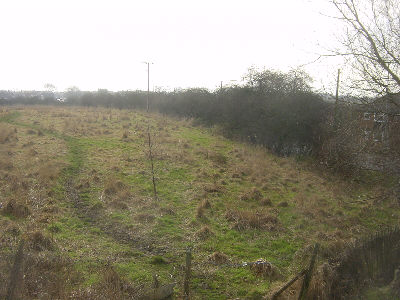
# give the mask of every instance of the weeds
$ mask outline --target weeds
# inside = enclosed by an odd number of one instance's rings
[[[233,228],[239,230],[252,229],[250,228],[257,229],[265,229],[269,231],[273,231],[278,230],[279,226],[279,221],[277,217],[273,215],[262,212],[242,211],[228,209],[225,215],[228,221],[233,222]]]
[[[332,175],[323,173],[304,161],[275,157],[263,149],[225,140],[205,129],[160,116],[98,108],[36,108],[20,108],[13,117],[1,118],[0,126],[10,127],[9,136],[0,140],[0,204],[3,208],[0,223],[0,268],[7,265],[4,261],[5,254],[15,247],[16,237],[27,237],[29,269],[27,276],[25,298],[78,299],[97,299],[128,298],[141,293],[143,284],[149,285],[155,272],[164,280],[180,280],[181,249],[191,243],[196,251],[194,257],[193,297],[202,298],[240,298],[264,295],[271,285],[262,278],[269,278],[269,270],[217,270],[212,266],[200,271],[198,267],[211,261],[253,261],[260,257],[264,257],[289,277],[307,257],[307,246],[317,240],[323,242],[322,257],[329,257],[346,241],[373,228],[398,221],[399,213],[394,209],[396,201],[390,189],[391,184],[385,178],[380,187],[364,183],[369,181],[346,182]],[[157,131],[157,147],[152,148],[153,159],[157,166],[158,201],[151,201],[149,193],[153,188],[152,179],[147,178],[149,161],[147,126]],[[157,256],[164,258],[168,264],[151,264],[151,258]],[[16,204],[6,212],[6,207],[11,198]],[[18,204],[24,206],[30,211],[26,216],[23,207],[19,213]],[[141,150],[146,143],[145,155]],[[178,283],[177,293],[182,289]],[[113,262],[105,267],[107,261]],[[6,281],[0,276],[1,283]]]
[[[13,216],[17,218],[25,218],[31,214],[31,211],[26,205],[19,203],[14,199],[10,199],[7,203],[3,209],[3,213],[6,214]]]

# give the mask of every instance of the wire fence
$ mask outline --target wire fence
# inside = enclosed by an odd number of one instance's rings
[[[357,241],[347,247],[345,251],[316,268],[318,257],[319,244],[315,245],[308,268],[301,271],[279,289],[269,296],[273,300],[284,299],[330,299],[334,300],[345,299],[351,299],[360,293],[363,288],[378,280],[388,284],[393,278],[394,272],[400,265],[400,229],[396,227],[385,229]],[[250,268],[254,271],[269,275],[273,272],[274,266],[268,261],[261,259],[255,261],[235,263],[228,260],[226,261],[209,259],[208,261],[193,259],[193,251],[190,247],[181,251],[185,258],[180,281],[163,284],[159,282],[158,277],[154,275],[152,286],[144,292],[142,299],[163,299],[173,294],[176,285],[182,285],[183,299],[191,299],[191,292],[193,269],[209,266],[220,268]],[[9,273],[7,286],[2,292],[6,299],[21,299],[19,293],[24,274],[24,259],[30,255],[24,252],[24,241],[21,240],[15,252],[13,259],[9,259],[10,268],[7,268]],[[287,291],[296,283],[296,292],[289,298]]]

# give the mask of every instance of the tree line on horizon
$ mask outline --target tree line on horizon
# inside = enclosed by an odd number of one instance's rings
[[[359,154],[371,150],[367,141],[362,139],[362,131],[360,120],[361,114],[356,104],[337,105],[333,102],[325,101],[321,95],[313,91],[310,84],[311,79],[306,73],[298,71],[283,72],[252,68],[243,78],[245,82],[241,85],[233,85],[213,91],[200,88],[191,88],[169,92],[163,91],[151,92],[149,96],[150,111],[177,117],[192,119],[205,126],[218,126],[224,136],[265,147],[277,155],[287,156],[292,155],[310,155],[315,157],[326,165],[340,171],[353,172],[357,169],[357,161]],[[102,107],[121,109],[147,110],[147,91],[132,91],[110,92],[104,89],[93,92],[84,92],[75,88],[63,93],[63,101],[57,100],[56,95],[47,92],[45,97],[36,95],[30,98],[29,93],[23,93],[11,100],[2,100],[0,92],[0,105],[9,104],[43,104],[71,106]]]
[[[150,93],[150,110],[169,115],[185,118],[191,118],[207,126],[219,125],[226,136],[241,139],[251,143],[265,146],[274,152],[281,155],[302,154],[311,153],[317,145],[322,124],[332,104],[323,101],[322,97],[314,92],[309,84],[311,80],[309,76],[303,72],[297,71],[291,71],[286,73],[268,70],[259,70],[252,68],[244,77],[244,84],[225,87],[215,91],[199,88],[176,90],[171,92],[159,91]],[[82,92],[75,88],[66,91],[62,102],[46,93],[46,98],[23,94],[11,100],[2,100],[0,94],[0,104],[40,104],[73,105],[92,107],[99,106],[111,108],[146,110],[147,92],[139,91],[132,91],[110,92],[104,89],[93,92]]]

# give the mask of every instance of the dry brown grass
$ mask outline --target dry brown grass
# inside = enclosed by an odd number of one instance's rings
[[[67,299],[82,300],[105,300],[140,299],[152,299],[146,296],[145,297],[144,285],[133,285],[128,283],[122,278],[118,274],[112,266],[108,265],[101,270],[99,272],[101,278],[99,282],[88,288],[83,288],[79,290],[75,290],[67,295]]]
[[[273,205],[272,201],[268,198],[265,198],[261,200],[260,203],[262,206],[273,206]]]
[[[268,278],[271,280],[274,280],[283,279],[283,277],[280,271],[276,266],[271,263],[266,261],[263,259],[258,259],[256,263],[251,265],[251,269],[256,275],[261,277]]]
[[[261,229],[265,229],[269,231],[274,231],[279,229],[280,225],[279,219],[275,216],[271,214],[260,211],[255,212],[251,211],[245,211],[247,210],[241,211],[232,209],[228,209],[225,215],[228,221],[233,222],[233,227],[238,230],[243,230],[252,228]]]
[[[27,243],[26,247],[31,250],[40,252],[43,251],[53,251],[55,248],[55,246],[51,239],[43,234],[41,231],[35,231],[26,234],[26,239]]]
[[[240,196],[240,200],[244,201],[255,200],[257,201],[261,199],[263,195],[262,194],[257,188],[253,187],[251,190],[245,193]]]
[[[42,183],[47,184],[57,179],[59,175],[62,166],[58,164],[51,162],[49,162],[40,167],[38,171],[38,176],[42,182]]]
[[[135,216],[135,218],[136,220],[141,222],[148,223],[153,222],[155,220],[155,216],[151,214],[147,213],[139,213],[139,214]]]
[[[215,235],[215,233],[206,225],[200,229],[200,230],[196,232],[196,235],[199,239],[204,240],[205,240]]]
[[[5,144],[5,143],[18,140],[17,135],[17,129],[5,124],[0,124],[0,144]]]
[[[221,193],[225,190],[224,187],[216,183],[212,184],[205,184],[204,187],[204,191],[207,193]]]
[[[172,216],[177,214],[176,213],[175,210],[171,207],[167,206],[169,207],[162,207],[160,210],[162,215],[168,215]]]
[[[209,151],[208,154],[208,158],[217,165],[223,166],[227,164],[228,160],[228,158],[223,154],[217,152]]]
[[[125,140],[123,139],[128,139],[129,135],[129,132],[125,130],[122,135],[122,139]]]
[[[217,265],[220,265],[229,263],[229,258],[226,254],[216,251],[218,252],[215,252],[211,255],[209,256],[208,260],[213,263]]]
[[[27,155],[30,156],[37,156],[38,154],[38,152],[33,148],[31,148],[27,151]]]
[[[14,167],[13,163],[9,160],[4,159],[6,158],[1,158],[0,156],[0,170],[11,171]]]
[[[23,299],[70,299],[68,296],[68,290],[65,286],[70,282],[76,282],[81,279],[79,275],[73,268],[73,264],[69,259],[51,252],[28,252],[25,258],[24,287],[23,291],[24,295]]]
[[[196,211],[196,216],[199,218],[203,218],[205,215],[205,210],[211,208],[211,205],[208,199],[203,199],[198,205]]]
[[[11,215],[17,218],[24,218],[30,215],[31,214],[31,210],[25,205],[18,202],[14,199],[10,199],[7,203],[2,210],[5,214]]]
[[[118,199],[114,199],[110,202],[110,206],[116,209],[123,210],[125,210],[129,208],[127,204],[127,203],[122,200]]]
[[[105,195],[110,196],[112,196],[117,194],[122,191],[124,191],[128,188],[127,187],[123,182],[112,177],[107,179],[104,187],[104,191]]]
[[[107,201],[111,207],[117,209],[121,210],[125,210],[129,208],[128,204],[131,200],[132,196],[128,186],[121,181],[113,177],[109,177],[106,181],[101,199]]]

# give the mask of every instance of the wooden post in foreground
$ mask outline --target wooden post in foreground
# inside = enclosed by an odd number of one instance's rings
[[[190,299],[190,286],[191,268],[191,261],[192,257],[191,252],[191,248],[187,248],[186,253],[186,266],[185,271],[184,290],[184,299],[186,300]]]
[[[17,299],[18,295],[17,296],[18,290],[18,289],[22,290],[21,284],[23,277],[21,271],[23,263],[23,254],[24,240],[22,239],[19,244],[12,269],[10,273],[9,286],[8,284],[7,294],[5,299],[8,300],[13,300]]]
[[[304,278],[301,290],[298,299],[301,300],[306,299],[305,297],[308,290],[312,275],[316,259],[317,254],[319,249],[319,243],[315,244],[313,254],[310,263],[309,268],[308,268],[304,277]]]

